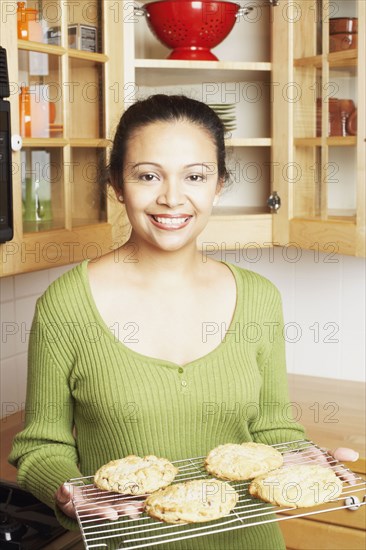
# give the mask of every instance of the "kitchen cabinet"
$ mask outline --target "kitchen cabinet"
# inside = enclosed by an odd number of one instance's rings
[[[70,2],[50,0],[31,0],[21,3],[11,0],[3,0],[1,4],[1,44],[7,51],[9,78],[11,85],[11,113],[12,135],[22,135],[22,151],[13,152],[14,239],[1,245],[0,275],[4,276],[54,267],[80,261],[86,257],[100,256],[127,239],[125,216],[111,192],[107,194],[102,169],[106,162],[109,140],[123,108],[123,101],[117,97],[110,98],[113,82],[122,82],[122,65],[115,51],[122,50],[119,28],[109,1]]]
[[[199,237],[198,244],[202,250],[210,252],[224,251],[228,249],[241,249],[246,246],[272,246],[272,214],[266,203],[271,191],[272,155],[271,150],[276,131],[271,122],[273,114],[271,99],[273,61],[271,57],[271,42],[278,33],[273,32],[272,9],[269,2],[263,2],[249,12],[240,14],[231,32],[223,42],[213,50],[219,61],[207,61],[166,59],[171,51],[160,43],[148,27],[147,18],[133,11],[133,5],[126,4],[126,19],[134,23],[125,24],[124,39],[124,76],[126,105],[137,99],[155,93],[184,94],[209,104],[231,104],[235,105],[236,129],[226,133],[228,164],[231,175],[230,185],[224,190],[207,226]],[[217,15],[218,19],[225,17],[225,13],[221,10]]]
[[[252,3],[254,10],[239,17],[230,34],[214,51],[220,62],[167,60],[169,50],[159,43],[147,26],[146,18],[135,15],[133,8],[126,5],[126,19],[134,24],[125,25],[124,42],[124,78],[127,104],[152,93],[183,93],[207,103],[236,103],[237,128],[226,140],[232,181],[221,197],[206,228],[199,238],[199,247],[211,253],[235,249],[239,253],[244,247],[281,245],[360,256],[365,255],[365,36],[365,3],[361,0],[325,2],[320,0],[283,1]],[[330,18],[341,16],[357,17],[359,26],[358,47],[329,53]],[[353,117],[353,135],[328,136],[329,112],[334,97],[353,100],[358,115]],[[276,192],[282,204],[276,213],[268,208],[267,199]],[[316,105],[321,109],[317,116]],[[317,124],[321,130],[317,136]],[[356,119],[359,127],[355,132]]]
[[[14,240],[1,246],[1,276],[64,265],[103,254],[127,241],[130,229],[124,208],[106,188],[99,167],[106,163],[109,141],[122,111],[138,98],[154,93],[183,93],[207,103],[231,103],[235,105],[237,129],[227,134],[228,165],[231,172],[231,184],[225,189],[206,228],[198,240],[199,247],[208,254],[235,249],[240,256],[245,248],[281,245],[364,256],[365,216],[365,32],[358,33],[358,48],[329,53],[329,18],[337,14],[357,16],[360,30],[365,28],[365,3],[361,0],[325,2],[316,0],[252,2],[252,10],[239,16],[230,34],[214,51],[220,61],[168,60],[168,51],[148,29],[146,18],[136,12],[135,7],[145,3],[94,1],[86,3],[46,0],[29,0],[27,6],[41,13],[42,29],[49,30],[49,39],[17,39],[16,1],[4,0],[2,4],[1,34],[2,44],[7,50],[11,82],[15,83],[11,97],[13,134],[25,133],[21,153],[13,153],[15,234]],[[328,136],[328,110],[334,89],[341,98],[353,100],[357,110],[357,136]],[[19,117],[19,103],[24,113],[31,98],[25,88],[31,88],[33,95],[60,92],[51,102],[46,138],[42,125],[33,136],[24,118]],[[97,28],[97,52],[72,48],[75,34],[68,36],[68,28],[84,24]],[[37,174],[36,166],[46,166],[46,176],[31,179],[27,174]],[[270,196],[282,202],[278,210],[269,208],[267,202]],[[38,189],[38,207],[32,201],[36,185]],[[321,112],[316,113],[317,97]]]
[[[288,2],[287,16],[290,22],[281,38],[289,52],[287,63],[280,80],[293,83],[286,107],[282,101],[282,119],[289,129],[289,143],[286,178],[282,178],[278,191],[281,196],[287,196],[285,207],[280,210],[274,226],[274,241],[280,241],[284,238],[302,248],[331,253],[335,252],[358,256],[365,256],[365,159],[366,155],[365,130],[366,113],[365,109],[366,15],[366,5],[363,0],[333,1],[306,1]],[[334,23],[345,17],[356,18],[358,25],[358,34],[332,34]]]

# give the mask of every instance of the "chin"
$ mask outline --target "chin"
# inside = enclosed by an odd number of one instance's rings
[[[197,235],[185,238],[182,238],[177,235],[175,239],[172,235],[168,235],[167,238],[156,238],[148,239],[148,242],[156,248],[162,251],[173,252],[187,248],[187,247],[196,246]]]
[[[153,243],[155,247],[162,251],[170,252],[174,252],[180,250],[182,250],[195,244],[196,240],[197,239],[193,239],[193,240],[182,242],[170,243],[166,243],[156,242],[156,241]]]

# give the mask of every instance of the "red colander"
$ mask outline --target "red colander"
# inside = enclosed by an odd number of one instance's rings
[[[223,1],[213,1],[205,0],[201,1],[185,0],[159,0],[147,4],[143,7],[135,10],[136,15],[145,15],[150,29],[160,42],[174,50],[167,59],[204,60],[219,60],[210,50],[224,40],[232,29],[238,16],[248,11],[233,2]]]

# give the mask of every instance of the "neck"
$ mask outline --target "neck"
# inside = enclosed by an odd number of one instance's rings
[[[145,241],[141,243],[137,237],[132,233],[129,239],[119,250],[124,262],[131,263],[131,267],[137,271],[143,276],[154,274],[154,280],[161,282],[172,283],[178,280],[186,282],[200,272],[205,261],[204,256],[198,251],[196,242],[189,243],[182,249],[170,251],[162,250]]]

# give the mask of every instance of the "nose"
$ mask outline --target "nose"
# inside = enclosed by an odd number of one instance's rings
[[[183,187],[181,183],[178,178],[169,178],[164,181],[158,197],[157,199],[157,203],[166,205],[172,208],[185,204],[186,198]]]

